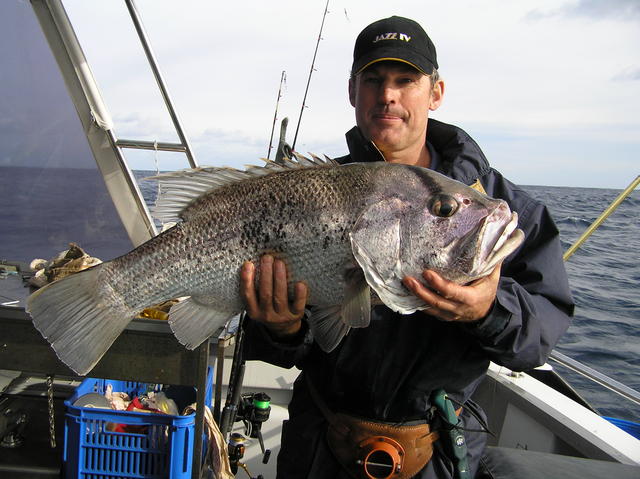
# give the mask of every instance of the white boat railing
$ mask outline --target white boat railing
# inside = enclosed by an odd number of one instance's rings
[[[639,392],[612,378],[557,351],[552,351],[550,358],[559,364],[570,369],[575,372],[604,387],[637,404],[640,405],[640,392]]]
[[[155,142],[136,140],[127,140],[121,139],[116,141],[117,146],[123,148],[146,149],[151,150],[162,151],[181,152],[185,154],[191,167],[195,169],[198,165],[188,138],[184,131],[161,73],[140,16],[133,0],[125,0],[128,9],[133,23],[155,79],[177,134],[181,143],[175,143]]]
[[[116,138],[113,128],[113,122],[74,30],[63,6],[61,0],[32,0],[31,5],[56,61],[87,138],[91,150],[122,223],[133,245],[138,246],[156,235],[157,231],[133,174],[125,160],[120,149],[115,146]]]

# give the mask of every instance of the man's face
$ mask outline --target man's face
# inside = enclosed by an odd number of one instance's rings
[[[443,85],[440,81],[432,88],[430,78],[410,66],[400,62],[389,61],[377,63],[366,69],[349,82],[349,93],[351,104],[355,107],[356,121],[364,136],[374,142],[383,153],[406,151],[412,148],[422,148],[424,144],[429,110],[436,110],[442,101]]]

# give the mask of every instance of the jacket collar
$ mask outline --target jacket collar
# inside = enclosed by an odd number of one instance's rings
[[[354,162],[386,161],[385,160],[384,156],[372,141],[366,139],[359,128],[356,126],[347,132],[345,136],[350,155],[350,159],[347,161]],[[342,157],[346,159],[347,157]]]
[[[490,166],[485,156],[475,141],[463,130],[453,125],[447,124],[434,119],[429,119],[426,141],[440,154],[440,160],[437,170],[442,173],[466,184],[470,184],[490,171]],[[363,136],[357,125],[346,133],[346,140],[350,155],[337,159],[339,163],[354,162],[384,161],[383,155],[374,144]]]

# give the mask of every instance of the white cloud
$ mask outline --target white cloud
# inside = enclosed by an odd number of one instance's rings
[[[619,81],[623,82],[630,81],[640,81],[640,67],[629,67],[622,70],[615,74],[612,78],[613,81]]]
[[[596,20],[600,20],[604,18],[612,18],[623,21],[636,21],[640,19],[640,3],[636,0],[578,0],[571,2],[566,2],[557,6],[545,10],[539,9],[532,10],[527,16],[530,20],[542,20],[551,17],[560,16],[568,19],[581,18],[587,18]]]

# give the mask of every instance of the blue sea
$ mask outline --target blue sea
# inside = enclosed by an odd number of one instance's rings
[[[640,259],[640,191],[635,191],[568,261],[567,268],[577,308],[573,324],[558,346],[559,351],[635,389],[640,390]],[[27,262],[36,257],[48,259],[66,248],[69,241],[75,241],[93,255],[103,259],[109,259],[127,252],[131,247],[106,191],[102,179],[94,170],[53,168],[42,170],[33,168],[3,167],[0,172],[0,259]],[[620,190],[535,186],[523,186],[525,190],[548,205],[560,231],[563,248],[567,249],[618,195]],[[640,407],[633,404],[563,368],[553,364],[563,375],[601,414],[640,422]],[[148,205],[153,203],[157,190],[155,182],[140,181],[139,185]],[[156,172],[134,172],[138,179]]]
[[[575,317],[572,325],[557,347],[558,351],[599,371],[640,392],[640,191],[635,190],[617,209],[567,261],[566,266],[576,305]],[[535,186],[523,186],[524,189],[547,204],[560,231],[563,250],[567,250],[619,194],[620,190]],[[640,422],[640,407],[585,379],[552,363],[587,400],[603,415]]]

